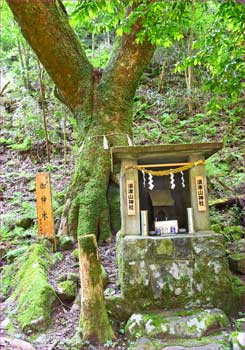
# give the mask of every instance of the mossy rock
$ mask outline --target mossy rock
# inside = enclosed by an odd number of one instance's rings
[[[23,217],[25,218],[22,218],[18,221],[16,222],[16,226],[21,227],[25,229],[26,229],[32,226],[34,222],[33,218],[27,217]]]
[[[62,275],[58,278],[58,282],[63,282],[69,280],[73,281],[77,283],[78,282],[80,278],[79,277],[79,273],[71,272],[67,272],[69,273],[66,273]]]
[[[50,260],[51,253],[44,244],[32,244],[23,255],[15,260],[5,277],[9,276],[9,273],[14,272],[13,278],[10,283],[10,287],[12,290],[11,299],[14,299],[17,305],[15,312],[17,320],[22,331],[29,333],[30,332],[38,332],[46,330],[51,320],[51,308],[53,303],[56,298],[54,290],[48,282],[48,276],[47,272],[51,259]]]
[[[229,326],[229,320],[223,311],[216,309],[212,309],[210,310],[198,310],[187,316],[183,316],[175,315],[174,312],[169,313],[162,312],[133,314],[128,321],[125,328],[127,334],[131,339],[135,339],[138,337],[144,337],[161,338],[165,337],[174,338],[186,338],[195,339],[200,338],[208,334],[210,334],[226,328]]]
[[[134,311],[135,313],[135,308],[131,306],[134,304],[134,301],[131,302],[124,299],[121,294],[114,294],[116,295],[105,296],[105,300],[106,308],[111,318],[117,321],[127,321],[132,314]]]
[[[62,236],[60,237],[59,238],[59,246],[61,250],[69,250],[73,248],[74,242],[73,238],[69,236]]]
[[[58,285],[57,293],[60,299],[65,302],[70,302],[74,300],[77,294],[77,282],[73,280],[67,280],[63,282],[60,282]]]
[[[227,350],[227,344],[229,344],[229,340],[230,336],[227,332],[222,332],[222,333],[210,336],[206,336],[199,339],[187,339],[183,338],[169,339],[159,339],[145,338],[147,337],[137,339],[136,342],[131,342],[131,345],[128,350],[161,350],[159,349],[166,350]],[[230,350],[230,345],[228,349]]]

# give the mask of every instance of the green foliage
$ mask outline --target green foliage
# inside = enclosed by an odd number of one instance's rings
[[[235,324],[237,331],[241,332],[245,332],[244,331],[245,318],[243,317],[244,318],[240,318],[236,320],[235,319]],[[242,314],[243,316],[243,313]]]
[[[195,32],[196,39],[193,45],[193,54],[185,58],[181,63],[177,64],[176,69],[177,72],[182,72],[189,66],[197,67],[200,69],[204,69],[207,75],[203,80],[203,87],[208,91],[212,91],[213,97],[209,104],[210,111],[217,111],[229,107],[241,98],[244,87],[243,79],[244,77],[244,66],[243,62],[244,52],[243,38],[245,17],[244,12],[244,5],[234,0],[219,3],[215,2],[209,2],[207,12],[204,16],[209,18],[206,22],[206,28],[204,27]],[[225,99],[219,97],[223,95]]]
[[[124,1],[116,0],[110,1],[98,0],[94,1],[90,0],[79,0],[73,9],[72,14],[72,18],[73,24],[82,24],[84,28],[89,31],[95,33],[99,33],[112,30],[112,29],[116,28],[120,20],[123,20],[124,15],[125,11],[125,6],[130,1]]]
[[[9,147],[13,150],[18,151],[27,151],[31,149],[32,145],[32,141],[30,137],[26,137],[22,143],[18,144],[13,144]]]

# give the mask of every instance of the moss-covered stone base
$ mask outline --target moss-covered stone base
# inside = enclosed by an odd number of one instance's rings
[[[186,339],[182,338],[178,339],[171,339],[165,340],[161,339],[139,338],[135,343],[134,341],[128,350],[225,350],[230,349],[229,342],[230,335],[225,332],[214,336],[210,336],[204,337],[200,339]]]
[[[14,265],[11,269],[4,274],[4,280],[7,280],[12,291],[10,299],[15,301],[17,306],[14,313],[21,329],[25,332],[37,332],[44,331],[48,326],[50,322],[51,308],[52,304],[56,298],[54,290],[48,282],[48,277],[47,272],[48,266],[51,262],[50,255],[52,254],[44,244],[33,244],[21,257],[16,259]],[[9,274],[11,270],[15,272],[11,279]]]
[[[144,300],[144,304],[150,304],[154,307],[159,307],[163,309],[203,307],[217,307],[225,311],[230,314],[235,314],[241,310],[244,292],[244,288],[240,284],[238,289],[234,282],[234,280],[230,272],[221,236],[210,232],[201,232],[191,235],[171,235],[164,237],[120,236],[117,245],[117,255],[119,266],[119,281],[123,298],[133,305],[135,300]]]
[[[169,338],[189,338],[193,339],[200,338],[208,334],[214,333],[223,329],[226,329],[229,325],[229,320],[223,311],[216,309],[209,310],[195,310],[185,314],[180,312],[173,313],[165,312],[161,312],[137,314],[133,314],[128,321],[126,327],[126,333],[131,339],[135,339],[138,337]]]

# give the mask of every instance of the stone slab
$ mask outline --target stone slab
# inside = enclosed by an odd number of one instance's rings
[[[130,301],[134,305],[136,300],[145,300],[145,303],[166,309],[188,307],[186,308],[199,307],[217,307],[225,310],[230,313],[233,310],[238,310],[241,297],[236,294],[231,274],[227,260],[225,256],[225,250],[222,236],[208,231],[204,231],[197,234],[169,235],[161,237],[126,236],[117,240],[117,258],[119,265],[119,281],[123,298]],[[234,306],[237,302],[237,308]]]
[[[224,312],[218,309],[208,309],[206,310],[200,310],[189,312],[184,316],[184,311],[181,313],[173,313],[170,315],[163,312],[141,313],[133,314],[128,321],[125,328],[127,334],[131,339],[135,339],[140,336],[143,337],[145,336],[153,338],[185,338],[198,339],[208,334],[211,334],[224,329],[228,327],[230,323]]]

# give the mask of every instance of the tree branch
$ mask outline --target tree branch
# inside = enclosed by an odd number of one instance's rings
[[[23,34],[56,85],[63,100],[73,113],[81,109],[85,111],[90,112],[92,95],[92,73],[93,67],[89,62],[84,51],[81,46],[78,39],[69,24],[67,15],[58,1],[52,0],[6,0],[21,28]]]
[[[140,78],[145,68],[149,63],[154,52],[155,48],[150,42],[146,40],[141,44],[137,44],[136,41],[137,35],[142,28],[142,21],[140,17],[132,27],[129,34],[125,33],[117,41],[112,55],[104,74],[104,78],[112,88],[113,86],[117,91],[117,96],[125,101],[131,100],[134,96]],[[141,2],[138,2],[138,6]]]

